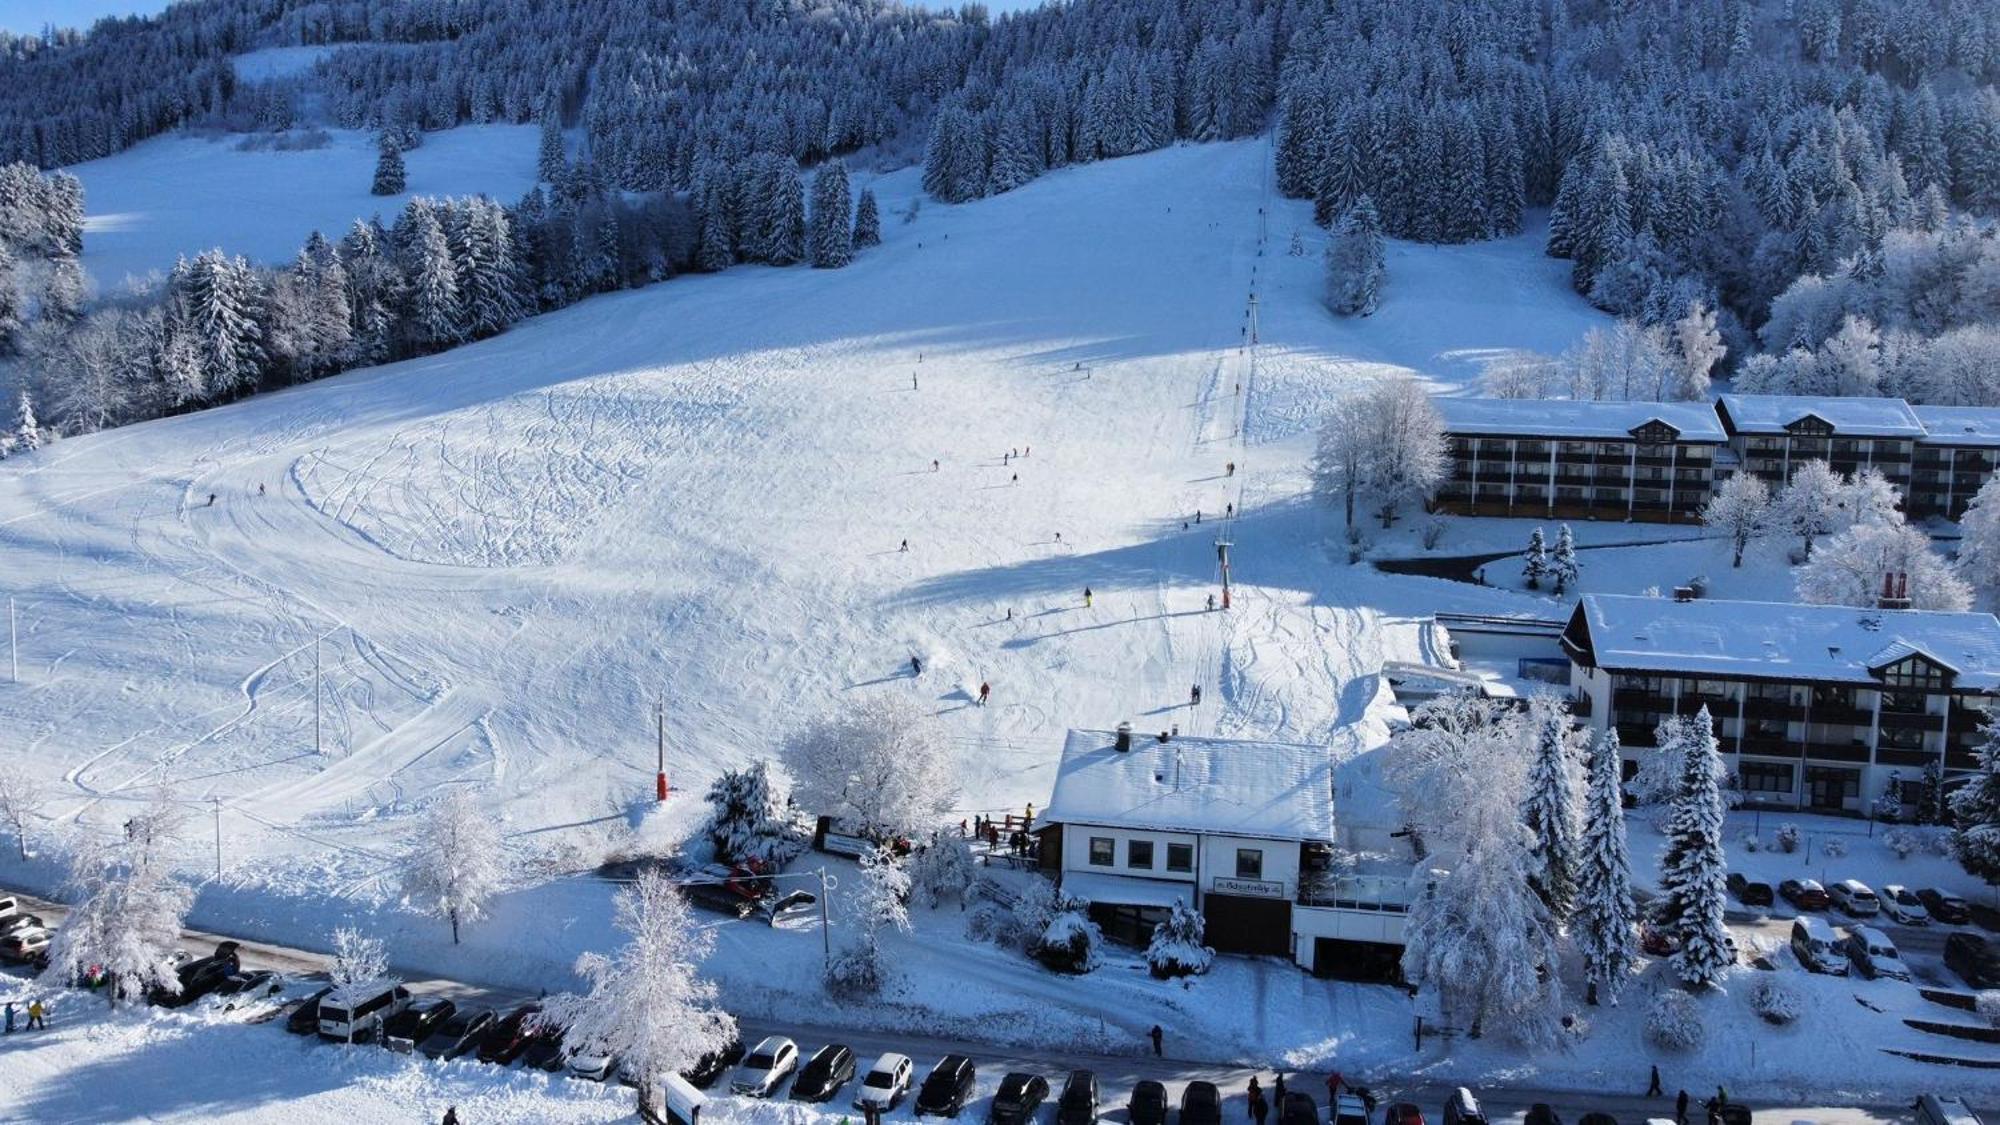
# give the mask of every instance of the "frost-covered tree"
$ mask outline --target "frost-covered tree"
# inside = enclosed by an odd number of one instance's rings
[[[27,322],[27,308],[18,273],[16,259],[4,239],[0,239],[0,357],[7,357],[15,351],[20,334]]]
[[[459,268],[442,225],[432,207],[422,201],[413,201],[412,222],[406,274],[410,280],[411,319],[419,347],[430,349],[450,345],[464,337]]]
[[[1771,518],[1771,501],[1768,486],[1759,478],[1748,473],[1737,473],[1724,480],[1705,503],[1701,513],[1701,522],[1711,530],[1722,532],[1729,537],[1733,551],[1732,567],[1741,567],[1743,555],[1752,539],[1762,533]]]
[[[815,174],[812,187],[812,205],[808,240],[811,262],[815,268],[841,268],[852,260],[855,242],[850,216],[851,210],[849,181],[844,162],[832,160],[821,165]]]
[[[1369,423],[1376,440],[1368,473],[1368,491],[1375,503],[1384,530],[1391,526],[1399,509],[1408,504],[1429,504],[1449,469],[1442,422],[1428,394],[1414,379],[1400,376],[1382,379],[1367,395]]]
[[[1054,900],[1049,919],[1033,943],[1031,954],[1046,967],[1064,973],[1088,973],[1098,966],[1103,937],[1100,929],[1088,916],[1089,901],[1060,891]]]
[[[1579,845],[1575,795],[1576,781],[1569,741],[1570,718],[1566,706],[1553,698],[1538,698],[1532,705],[1535,748],[1526,783],[1524,820],[1531,835],[1528,879],[1547,907],[1551,923],[1561,928],[1575,905],[1579,867]]]
[[[1553,593],[1559,597],[1576,584],[1580,575],[1580,569],[1576,556],[1573,534],[1567,523],[1559,527],[1556,544],[1550,556],[1549,574],[1553,584]]]
[[[39,449],[43,443],[43,431],[37,420],[32,398],[26,386],[18,389],[16,401],[16,418],[12,434],[16,450],[29,451]]]
[[[401,146],[395,141],[385,136],[380,143],[378,157],[371,186],[371,195],[384,196],[401,194],[407,187],[407,176]]]
[[[1685,984],[1712,987],[1736,958],[1725,922],[1727,864],[1723,841],[1725,807],[1720,784],[1723,768],[1706,705],[1695,715],[1682,744],[1681,785],[1664,830],[1667,846],[1661,864],[1661,903],[1656,917],[1663,930],[1680,942],[1674,957],[1675,972]]]
[[[461,927],[485,919],[491,902],[505,886],[510,871],[501,835],[495,822],[464,790],[453,790],[427,808],[405,854],[402,867],[403,898],[421,912],[449,920],[455,945],[459,940]]]
[[[1204,945],[1205,918],[1188,903],[1177,899],[1173,904],[1168,918],[1155,926],[1145,955],[1152,976],[1164,979],[1205,973],[1213,963],[1214,950]]]
[[[785,794],[773,778],[767,762],[760,760],[743,769],[723,771],[704,796],[711,809],[704,830],[719,859],[725,862],[780,865],[799,853],[804,845],[790,815]]]
[[[142,999],[157,989],[176,995],[181,989],[172,955],[181,942],[183,920],[193,901],[192,890],[173,876],[163,850],[166,836],[149,830],[116,842],[87,839],[72,854],[66,886],[70,908],[47,949],[48,964],[40,979],[53,987],[65,987],[95,971],[106,975],[106,999],[114,1008],[120,1001]]]
[[[1631,877],[1620,778],[1622,763],[1616,728],[1607,728],[1596,740],[1590,752],[1577,877],[1576,903],[1569,927],[1583,960],[1589,1003],[1596,1004],[1602,992],[1614,1005],[1624,982],[1636,962],[1638,953],[1635,931],[1638,916],[1631,892]]]
[[[32,821],[39,818],[47,800],[47,794],[41,783],[19,763],[0,763],[0,819],[15,838],[21,858],[25,861],[29,856],[29,844]]]
[[[956,801],[958,792],[943,732],[933,715],[909,701],[890,696],[868,698],[845,713],[822,718],[788,738],[783,758],[795,783],[794,799],[809,810],[846,819],[858,833],[878,841],[899,837],[919,838],[936,826]]]
[[[566,150],[559,112],[552,103],[543,109],[540,119],[537,164],[538,176],[543,182],[554,183],[563,178],[567,168]]]
[[[908,931],[910,927],[907,903],[912,891],[912,878],[892,848],[883,845],[861,859],[859,866],[859,886],[851,905],[856,920],[828,968],[827,987],[838,995],[863,996],[878,993],[886,982],[887,972],[880,951],[880,933],[885,929]]]
[[[1376,435],[1371,431],[1371,419],[1366,398],[1360,394],[1348,394],[1336,400],[1323,419],[1320,427],[1313,466],[1315,495],[1325,504],[1340,506],[1344,512],[1343,525],[1351,536],[1355,530],[1355,504],[1367,490]]]
[[[353,1003],[371,996],[385,986],[395,982],[388,969],[386,950],[383,942],[349,927],[340,927],[332,935],[332,962],[329,967],[330,999],[343,1003]]]
[[[1971,777],[1949,797],[1949,806],[1954,822],[1951,837],[1953,852],[1964,871],[1989,884],[2000,884],[2000,726],[1988,721],[1976,756],[1977,768]]]
[[[1541,581],[1552,573],[1544,534],[1542,528],[1538,527],[1531,532],[1529,543],[1524,555],[1525,560],[1523,574],[1530,589],[1539,589]]]
[[[575,972],[589,982],[589,992],[556,994],[544,1001],[544,1022],[564,1028],[565,1047],[573,1052],[599,1052],[617,1059],[641,1079],[641,1090],[651,1090],[667,1075],[689,1069],[704,1056],[721,1051],[737,1035],[735,1019],[716,1004],[716,986],[699,975],[698,965],[713,946],[712,930],[696,922],[684,897],[661,873],[649,870],[614,897],[614,923],[628,940],[613,953],[586,952],[577,959]]]
[[[1925,764],[1920,783],[1920,794],[1915,813],[1916,824],[1933,825],[1945,823],[1949,814],[1949,808],[1942,765],[1938,759],[1934,758]]]
[[[930,842],[914,853],[909,864],[909,873],[913,887],[924,894],[929,906],[936,908],[946,898],[956,898],[962,909],[977,878],[977,866],[967,841],[955,833],[939,832],[934,834]]]
[[[1385,275],[1384,252],[1380,219],[1372,200],[1363,193],[1341,218],[1327,244],[1324,257],[1327,306],[1340,316],[1366,316],[1376,312]]]
[[[1854,526],[1828,539],[1794,574],[1798,600],[1810,604],[1873,607],[1882,593],[1887,579],[1906,591],[1913,609],[1959,611],[1970,608],[1973,590],[1931,546],[1929,537],[1916,528],[1897,523]]]
[[[1678,362],[1677,379],[1668,397],[1680,401],[1702,401],[1708,397],[1711,376],[1716,366],[1726,357],[1728,350],[1717,327],[1716,313],[1702,301],[1694,301],[1672,327],[1673,352]]]
[[[1810,558],[1816,540],[1846,525],[1847,481],[1824,461],[1815,459],[1794,467],[1790,480],[1779,493],[1774,506],[1774,514],[1793,533],[1801,536],[1803,553]]]
[[[2000,480],[1990,480],[1977,491],[1959,521],[1961,536],[1958,548],[1957,562],[1960,575],[1975,589],[1989,594],[2000,590]]]
[[[860,192],[856,205],[853,239],[853,246],[858,249],[880,245],[881,239],[879,206],[872,188],[864,187]]]

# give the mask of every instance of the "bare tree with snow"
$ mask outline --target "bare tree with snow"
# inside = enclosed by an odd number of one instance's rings
[[[1705,527],[1728,534],[1733,548],[1733,567],[1741,567],[1744,552],[1752,539],[1763,532],[1771,518],[1771,500],[1769,490],[1763,480],[1749,473],[1738,473],[1726,479],[1713,493],[1702,509],[1701,520]]]
[[[1354,506],[1368,486],[1370,458],[1375,443],[1365,396],[1351,393],[1335,401],[1321,423],[1313,469],[1314,491],[1322,503],[1343,508],[1344,525],[1351,537],[1356,527]]]
[[[461,927],[485,919],[492,899],[505,887],[509,868],[498,826],[463,790],[453,790],[427,810],[407,852],[403,872],[403,892],[406,900],[423,912],[449,920],[455,945],[459,942]]]
[[[629,940],[611,955],[589,951],[578,958],[575,971],[591,984],[588,993],[552,995],[544,1005],[544,1021],[564,1028],[565,1044],[572,1052],[602,1053],[617,1059],[641,1079],[641,1090],[650,1090],[667,1075],[690,1068],[705,1055],[722,1050],[736,1034],[735,1019],[716,1005],[716,986],[699,975],[697,965],[713,945],[712,931],[696,922],[684,897],[661,873],[648,870],[614,897],[614,920]]]
[[[1372,426],[1379,442],[1371,463],[1369,489],[1376,501],[1383,528],[1390,527],[1399,508],[1407,504],[1428,503],[1448,474],[1449,466],[1442,421],[1426,391],[1411,377],[1392,377],[1382,380],[1368,397]]]
[[[53,986],[65,987],[96,969],[106,975],[105,995],[113,1007],[123,1000],[141,1000],[157,989],[176,995],[181,987],[172,955],[181,942],[183,920],[194,899],[191,889],[175,879],[158,845],[167,842],[160,836],[109,842],[92,839],[79,847],[72,858],[67,885],[71,905],[48,950],[48,965],[40,979]]]
[[[332,935],[332,962],[329,968],[329,980],[336,998],[344,1000],[352,998],[384,983],[389,979],[386,951],[383,942],[350,927],[340,927]]]
[[[1854,526],[1826,541],[1795,573],[1796,594],[1803,603],[1827,605],[1874,606],[1887,580],[1906,590],[1912,609],[1960,611],[1970,608],[1973,590],[1931,546],[1928,536],[1916,528],[1899,523]]]
[[[883,846],[861,860],[859,867],[859,887],[850,904],[856,918],[843,946],[829,967],[827,985],[834,993],[859,996],[880,992],[887,974],[880,955],[880,933],[885,929],[909,931],[908,901],[912,888],[911,877],[891,848]]]
[[[1676,377],[1669,389],[1669,396],[1675,400],[1700,402],[1708,397],[1712,371],[1729,352],[1718,331],[1716,313],[1703,301],[1693,301],[1685,314],[1671,325],[1672,348],[1677,366]]]
[[[861,834],[879,841],[898,836],[917,837],[937,825],[959,796],[944,733],[934,716],[905,698],[883,695],[867,699],[845,713],[826,717],[793,734],[784,747],[784,760],[795,783],[795,799],[808,809],[846,819]]]
[[[913,855],[909,865],[909,873],[914,888],[923,892],[929,905],[934,909],[946,898],[956,898],[963,908],[977,876],[975,860],[966,840],[954,833],[940,832],[934,834],[932,840]]]
[[[2000,478],[1985,483],[1974,496],[1959,522],[1962,537],[1959,544],[1957,561],[1960,574],[1975,589],[1991,593],[2000,589]]]
[[[1846,504],[1848,493],[1846,479],[1822,460],[1810,460],[1794,469],[1790,479],[1775,501],[1775,516],[1793,533],[1801,536],[1803,553],[1810,558],[1816,540],[1847,525]]]
[[[39,817],[46,803],[46,794],[40,782],[19,763],[0,763],[0,822],[4,822],[16,839],[21,858],[25,860],[29,855],[30,822]]]

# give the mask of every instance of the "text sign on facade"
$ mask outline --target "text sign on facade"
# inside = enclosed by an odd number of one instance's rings
[[[1213,893],[1244,895],[1261,897],[1280,898],[1284,897],[1284,883],[1273,881],[1223,877],[1218,876],[1213,879],[1210,888]]]

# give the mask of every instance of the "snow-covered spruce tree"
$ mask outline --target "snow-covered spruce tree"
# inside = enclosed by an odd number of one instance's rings
[[[16,451],[32,451],[40,448],[43,443],[43,432],[37,420],[29,390],[24,386],[17,391],[16,417],[13,433]]]
[[[1972,590],[1932,548],[1929,537],[1918,529],[1899,523],[1858,525],[1845,530],[1824,541],[1795,573],[1795,590],[1801,603],[1827,605],[1874,606],[1881,595],[1885,576],[1895,576],[1900,587],[1905,581],[1912,608],[1923,610],[1960,611],[1971,608]]]
[[[1380,219],[1371,199],[1364,193],[1342,217],[1329,240],[1325,252],[1326,302],[1330,310],[1340,316],[1368,316],[1378,309],[1381,286],[1385,277],[1384,252]]]
[[[1543,530],[1538,526],[1531,533],[1530,540],[1524,556],[1525,560],[1523,575],[1530,589],[1539,589],[1541,581],[1550,575],[1549,559]]]
[[[745,768],[725,771],[711,785],[704,798],[711,808],[704,830],[720,861],[734,863],[751,862],[778,866],[800,853],[804,844],[791,821],[785,795],[772,777],[767,762],[760,760]]]
[[[398,195],[407,189],[407,178],[401,146],[386,136],[380,141],[378,159],[374,172],[370,193],[379,196]]]
[[[492,899],[505,887],[509,869],[501,835],[493,819],[464,790],[452,790],[426,809],[403,860],[402,884],[405,901],[424,913],[449,920],[455,945],[459,942],[461,927],[484,920]]]
[[[1948,800],[1954,824],[1951,835],[1953,853],[1965,871],[1989,884],[2000,884],[2000,726],[1989,721],[1977,754],[1977,771]]]
[[[888,695],[866,700],[842,714],[824,717],[792,735],[785,744],[783,758],[795,783],[794,800],[811,812],[843,818],[860,834],[880,842],[899,837],[918,838],[934,828],[956,801],[957,791],[944,734],[935,717],[908,700]]]
[[[410,308],[413,333],[420,347],[428,350],[451,345],[463,338],[462,307],[457,263],[452,254],[446,234],[433,208],[425,201],[413,200],[411,208],[411,241],[405,273],[410,281]]]
[[[30,823],[38,818],[46,804],[47,794],[40,782],[19,763],[0,763],[0,820],[15,838],[21,858],[25,861],[29,856]]]
[[[1959,521],[1961,534],[1957,560],[1960,575],[1977,591],[1991,595],[2000,590],[2000,479],[1990,480],[1977,491]]]
[[[1915,814],[1916,823],[1920,825],[1934,825],[1946,823],[1949,812],[1941,762],[1935,758],[1927,762],[1922,774],[1920,796]]]
[[[1151,976],[1163,979],[1199,974],[1207,971],[1213,963],[1214,950],[1203,944],[1205,925],[1204,917],[1188,903],[1176,899],[1168,919],[1155,926],[1146,954]]]
[[[1744,552],[1752,539],[1764,530],[1771,515],[1771,502],[1768,488],[1762,479],[1748,473],[1738,473],[1729,477],[1716,489],[1702,509],[1701,520],[1705,527],[1728,534],[1733,548],[1733,567],[1741,568]]]
[[[929,906],[936,909],[946,897],[957,899],[962,910],[967,903],[969,893],[977,877],[976,864],[967,841],[954,832],[936,832],[928,843],[914,853],[909,864],[911,881],[915,889],[923,893]]]
[[[71,906],[48,947],[48,964],[40,980],[63,989],[96,970],[106,975],[105,996],[114,1008],[122,1000],[141,1000],[157,989],[177,995],[180,985],[172,955],[182,940],[182,923],[193,900],[192,890],[174,878],[161,846],[166,839],[150,831],[118,842],[89,839],[73,853],[66,887]]]
[[[706,1055],[721,1051],[736,1035],[735,1019],[716,1004],[716,986],[699,975],[697,966],[713,945],[712,930],[696,922],[683,896],[661,873],[649,870],[614,897],[614,924],[629,939],[611,955],[589,951],[578,958],[575,971],[589,982],[589,992],[553,995],[544,1004],[543,1022],[563,1028],[566,1046],[573,1052],[599,1052],[617,1059],[641,1079],[641,1090],[652,1090],[664,1076],[688,1069]]]
[[[540,117],[537,165],[539,178],[546,183],[555,183],[563,177],[567,167],[566,149],[558,108],[552,103],[543,109]]]
[[[1661,863],[1661,901],[1656,918],[1664,931],[1678,940],[1680,948],[1673,958],[1677,975],[1686,984],[1705,987],[1715,985],[1736,957],[1724,920],[1726,863],[1723,839],[1725,809],[1720,786],[1722,766],[1709,713],[1705,704],[1691,720],[1681,746],[1683,752],[1680,788],[1665,829],[1667,847]]]
[[[871,188],[864,187],[861,191],[856,206],[852,245],[857,249],[878,246],[881,241],[881,227],[878,201]]]
[[[765,260],[771,264],[782,266],[795,264],[807,258],[805,192],[796,168],[787,162],[774,170],[774,177],[768,202],[769,225],[766,234],[767,238]]]
[[[262,323],[263,299],[259,277],[246,260],[211,250],[178,265],[167,283],[184,315],[174,327],[184,333],[190,348],[189,360],[195,365],[207,396],[227,399],[253,389],[266,361]]]
[[[26,301],[21,286],[15,257],[4,239],[0,239],[0,357],[7,357],[15,353],[21,331],[25,327],[27,318]]]
[[[1036,938],[1031,952],[1044,966],[1058,972],[1077,974],[1088,973],[1097,967],[1103,938],[1101,930],[1088,916],[1089,901],[1065,892],[1058,892],[1049,921]]]
[[[1576,584],[1580,570],[1576,555],[1573,534],[1568,524],[1559,526],[1557,541],[1550,560],[1549,573],[1552,583],[1552,592],[1559,597]]]
[[[1532,838],[1529,857],[1530,883],[1546,905],[1552,925],[1562,927],[1575,904],[1579,859],[1578,826],[1576,812],[1576,781],[1570,746],[1568,708],[1558,699],[1540,696],[1531,705],[1535,746],[1527,780],[1523,817]]]
[[[883,846],[862,859],[859,865],[859,887],[851,906],[855,921],[827,970],[826,988],[837,996],[867,996],[879,993],[886,983],[887,971],[881,959],[880,934],[885,928],[908,932],[910,927],[907,903],[911,893],[911,878],[891,847]]]
[[[854,246],[849,181],[844,162],[831,160],[821,164],[814,177],[808,241],[811,263],[816,268],[840,268],[852,261]]]
[[[1621,753],[1615,727],[1601,732],[1590,752],[1575,909],[1570,920],[1570,931],[1584,963],[1588,1003],[1597,1004],[1601,993],[1614,1004],[1639,954],[1634,931],[1638,917],[1631,891],[1631,879],[1621,788]]]

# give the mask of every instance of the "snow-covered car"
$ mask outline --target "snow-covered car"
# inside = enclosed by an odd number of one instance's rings
[[[1856,926],[1850,930],[1846,944],[1849,961],[1861,975],[1869,979],[1883,978],[1906,981],[1910,979],[1910,974],[1896,947],[1885,934],[1872,926]]]
[[[431,1059],[456,1059],[477,1049],[496,1024],[497,1018],[491,1009],[459,1010],[438,1026],[418,1044],[418,1052]]]
[[[1803,917],[1794,921],[1790,942],[1793,953],[1802,966],[1811,972],[1843,976],[1848,974],[1849,960],[1831,926],[1818,917]]]
[[[1872,889],[1855,879],[1843,879],[1828,887],[1828,895],[1834,906],[1850,916],[1858,918],[1875,916],[1880,910],[1879,900]]]
[[[484,1063],[504,1066],[512,1063],[522,1055],[533,1036],[533,1024],[541,1009],[540,1003],[529,1002],[516,1007],[504,1017],[499,1019],[480,1045],[477,1058]]]
[[[744,1045],[740,1037],[733,1034],[730,1040],[722,1049],[705,1054],[691,1067],[681,1073],[682,1078],[699,1089],[707,1089],[740,1061],[744,1053]]]
[[[302,1000],[287,1013],[285,1020],[285,1029],[288,1033],[298,1035],[310,1035],[317,1032],[319,1024],[319,1003],[334,990],[331,986],[326,986]]]
[[[33,963],[46,954],[51,936],[48,931],[38,928],[30,928],[12,932],[0,937],[0,961],[24,964]]]
[[[883,1054],[872,1064],[859,1087],[853,1104],[856,1109],[864,1110],[871,1107],[886,1111],[894,1109],[909,1092],[913,1080],[914,1064],[908,1056],[892,1052]]]
[[[798,1050],[793,1040],[782,1036],[770,1036],[761,1041],[748,1053],[731,1078],[731,1090],[736,1094],[753,1097],[767,1097],[787,1079],[798,1067]]]
[[[1814,879],[1789,879],[1780,883],[1779,895],[1795,908],[1801,910],[1824,910],[1831,903],[1826,889]]]
[[[407,1008],[383,1023],[379,1037],[385,1047],[399,1053],[410,1053],[445,1021],[455,1014],[457,1007],[454,1001],[444,997],[428,996],[413,999]]]
[[[818,899],[816,895],[807,891],[796,890],[762,901],[757,905],[758,914],[773,926],[784,920],[811,914],[817,910]]]
[[[1879,897],[1882,914],[1900,924],[1914,926],[1928,925],[1930,918],[1929,912],[1916,894],[1901,885],[1887,884],[1882,889]]]
[[[0,915],[0,934],[8,933],[17,929],[36,928],[46,928],[41,917],[37,915],[17,912],[12,914]]]
[[[0,896],[0,919],[21,912],[21,907],[18,900],[15,896]]]
[[[1648,921],[1641,924],[1640,935],[1641,948],[1648,956],[1665,957],[1674,954],[1678,949],[1678,940],[1667,932]]]
[[[1330,1110],[1331,1125],[1368,1125],[1368,1108],[1364,1100],[1357,1095],[1351,1094],[1339,1094]],[[1482,1116],[1478,1119],[1483,1122]]]
[[[1926,888],[1917,892],[1917,896],[1931,917],[1940,923],[1948,925],[1962,925],[1970,921],[1970,905],[1964,898],[1938,888]]]
[[[1770,884],[1751,880],[1739,872],[1730,872],[1726,879],[1726,888],[1742,905],[1769,907],[1774,903],[1774,893]]]
[[[611,1055],[588,1049],[572,1056],[569,1069],[573,1076],[599,1082],[607,1081],[612,1072],[615,1061]]]

